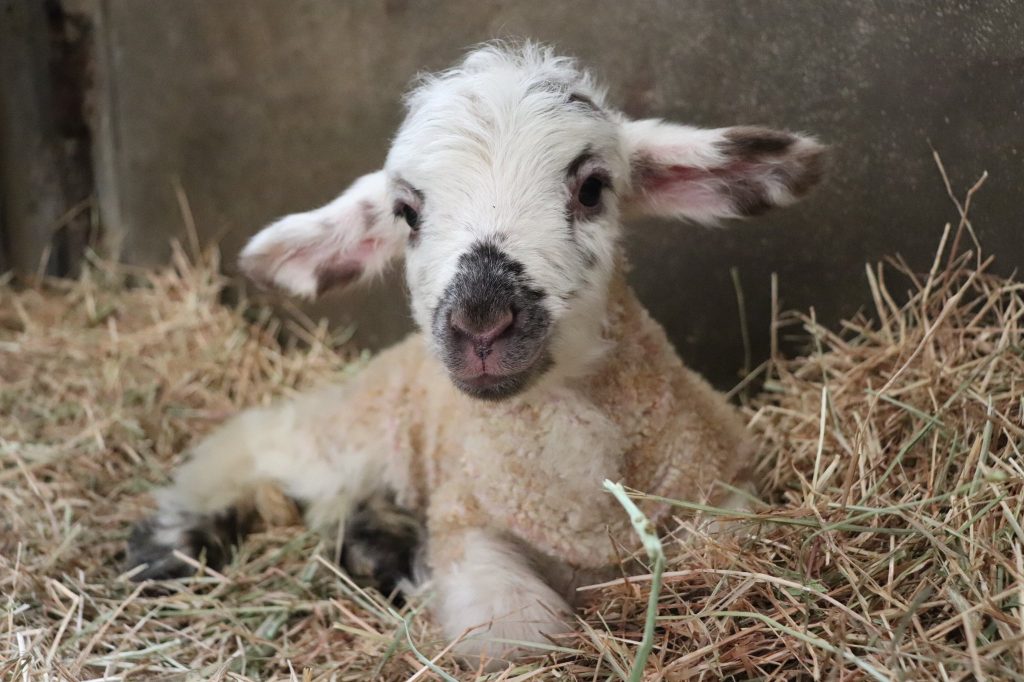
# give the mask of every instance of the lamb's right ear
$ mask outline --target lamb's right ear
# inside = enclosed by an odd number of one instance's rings
[[[711,224],[723,219],[757,215],[773,207],[789,205],[806,195],[823,177],[827,163],[827,149],[812,137],[756,126],[704,129],[649,119],[624,122],[622,130],[631,165],[633,193],[626,198],[626,208],[640,214],[685,219]]]
[[[408,236],[408,226],[395,217],[387,204],[386,177],[382,170],[361,177],[342,194],[327,205],[308,212],[289,215],[266,227],[251,239],[239,256],[239,266],[246,275],[260,285],[279,288],[294,295],[312,298],[335,286],[342,286],[380,273],[403,252]]]

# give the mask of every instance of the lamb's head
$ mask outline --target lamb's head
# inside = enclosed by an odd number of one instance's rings
[[[817,183],[823,171],[823,148],[810,138],[763,128],[747,127],[704,130],[652,120],[632,121],[606,106],[604,92],[571,59],[556,57],[546,48],[530,45],[519,47],[486,46],[475,51],[453,70],[423,79],[407,98],[408,114],[393,143],[384,169],[363,177],[330,205],[284,218],[256,235],[241,255],[242,268],[255,279],[306,297],[378,272],[404,253],[413,315],[457,386],[475,397],[498,399],[516,394],[542,375],[569,376],[586,371],[607,347],[602,338],[610,282],[617,263],[621,212],[666,216],[703,222],[751,215],[795,201]]]

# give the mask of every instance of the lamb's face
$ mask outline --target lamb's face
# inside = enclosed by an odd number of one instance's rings
[[[372,277],[404,254],[413,314],[456,386],[473,396],[490,399],[511,397],[540,377],[577,376],[593,366],[608,347],[602,338],[619,229],[620,203],[634,213],[704,222],[753,215],[798,200],[823,176],[824,148],[811,138],[759,127],[701,129],[653,120],[632,121],[605,107],[603,94],[573,62],[535,44],[512,48],[489,46],[476,50],[452,70],[425,80],[408,98],[409,113],[395,139],[384,169],[364,175],[327,206],[282,218],[255,235],[240,255],[240,266],[253,280],[311,298],[334,286]]]
[[[628,183],[628,162],[622,153],[618,122],[595,101],[600,95],[576,74],[545,74],[562,80],[541,78],[510,67],[466,70],[427,83],[410,97],[410,111],[394,143],[386,165],[393,211],[409,227],[405,269],[415,321],[426,332],[455,385],[473,396],[495,400],[513,395],[549,369],[575,364],[596,347],[618,232],[617,192]]]

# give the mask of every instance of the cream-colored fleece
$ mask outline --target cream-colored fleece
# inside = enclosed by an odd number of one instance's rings
[[[726,492],[715,481],[734,482],[747,467],[751,451],[740,416],[704,380],[684,367],[663,333],[618,274],[612,286],[603,337],[606,353],[583,379],[548,377],[518,396],[494,403],[470,398],[455,388],[421,333],[380,354],[350,381],[266,408],[244,411],[197,445],[190,460],[177,471],[173,485],[156,493],[160,507],[135,553],[147,561],[175,549],[192,551],[190,530],[201,520],[250,504],[268,484],[306,503],[306,519],[315,529],[335,530],[359,502],[383,488],[395,490],[397,502],[424,515],[427,525],[427,559],[437,594],[431,606],[448,638],[461,639],[455,649],[464,656],[512,656],[506,641],[538,642],[567,628],[576,584],[604,575],[618,560],[617,546],[637,543],[626,514],[601,485],[605,478],[666,498],[719,502]],[[654,522],[666,520],[670,506],[647,499],[641,506]]]
[[[346,404],[366,413],[366,426],[388,424],[383,442],[389,448],[386,481],[397,490],[399,502],[425,513],[434,552],[431,563],[443,563],[446,552],[458,553],[459,547],[447,547],[444,538],[463,528],[485,528],[512,535],[528,545],[575,568],[600,568],[616,561],[610,535],[627,545],[636,541],[623,510],[601,487],[605,477],[654,495],[694,501],[724,498],[724,491],[715,481],[733,482],[746,465],[751,451],[742,420],[734,409],[698,375],[684,367],[659,324],[652,319],[620,276],[613,288],[605,338],[611,342],[606,356],[590,377],[558,386],[541,386],[502,402],[484,402],[466,396],[453,386],[419,333],[381,354],[350,384]],[[668,505],[646,502],[645,511],[656,523],[668,514]]]

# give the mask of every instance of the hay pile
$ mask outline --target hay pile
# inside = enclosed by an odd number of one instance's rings
[[[809,356],[766,365],[765,390],[748,405],[752,425],[765,441],[759,475],[768,504],[746,515],[741,533],[695,538],[685,525],[665,543],[668,561],[657,602],[657,628],[644,679],[720,678],[947,679],[1024,676],[1024,457],[1024,286],[986,273],[985,264],[950,247],[941,249],[931,273],[922,279],[904,269],[896,291],[911,290],[904,306],[889,288],[901,267],[870,270],[877,320],[853,319],[837,334],[800,315],[778,321],[800,324],[814,341]],[[478,678],[476,671],[459,671],[415,602],[399,613],[351,585],[318,551],[318,540],[297,528],[274,528],[251,538],[230,567],[152,594],[120,577],[119,557],[130,523],[146,512],[150,486],[163,482],[185,447],[236,410],[342,375],[358,360],[338,339],[306,324],[279,335],[281,323],[264,311],[218,305],[222,282],[211,259],[194,266],[179,252],[173,268],[157,272],[132,272],[97,263],[77,282],[49,281],[28,290],[0,289],[0,599],[0,679],[189,679],[328,680]],[[491,679],[628,680],[642,634],[653,579],[642,576],[591,588],[579,634],[562,640],[536,660]],[[680,502],[681,518],[693,507]]]

